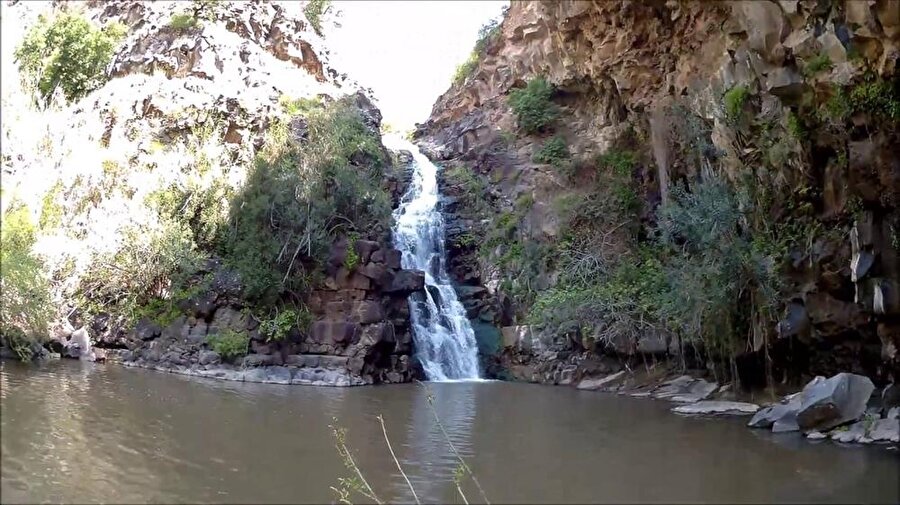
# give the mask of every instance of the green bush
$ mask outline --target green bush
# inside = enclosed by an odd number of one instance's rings
[[[193,14],[187,13],[176,13],[171,16],[168,25],[171,29],[179,31],[187,31],[195,28],[199,26],[199,21]]]
[[[302,331],[307,331],[313,319],[312,315],[306,307],[301,307],[296,310],[288,308],[276,313],[275,317],[261,320],[259,328],[260,334],[265,336],[268,341],[282,341],[289,333],[292,327],[296,327]]]
[[[545,142],[541,148],[534,154],[533,159],[535,162],[549,164],[559,169],[564,168],[570,158],[570,153],[563,137],[559,136],[555,136]]]
[[[476,68],[480,59],[479,53],[473,51],[465,61],[457,66],[454,72],[452,83],[455,85],[461,85],[465,80]]]
[[[210,348],[218,354],[222,359],[229,360],[246,355],[248,351],[249,335],[244,332],[240,332],[230,329],[226,329],[216,334],[210,334],[206,336],[206,341]]]
[[[893,82],[871,78],[853,87],[849,94],[850,106],[853,111],[862,111],[867,112],[875,116],[894,121],[900,120],[900,79]]]
[[[382,169],[386,159],[377,134],[367,128],[351,96],[312,111],[307,115],[308,141],[292,138],[283,126],[270,127],[266,145],[257,158],[245,184],[232,199],[228,230],[223,236],[221,252],[227,263],[240,273],[250,299],[262,305],[273,302],[280,292],[304,290],[335,238],[355,231],[369,233],[387,229],[390,218],[390,199],[382,183]]]
[[[322,18],[331,8],[332,4],[331,0],[310,0],[304,8],[304,14],[317,34],[322,35]]]
[[[0,334],[22,359],[30,358],[29,344],[31,341],[40,340],[46,333],[49,320],[52,315],[50,301],[49,284],[43,273],[43,265],[40,259],[32,253],[32,247],[35,241],[35,232],[28,208],[16,202],[12,202],[2,216],[2,226],[0,226],[0,291],[3,295],[0,305]]]
[[[822,53],[812,58],[806,65],[804,69],[804,74],[808,76],[813,76],[823,71],[830,70],[833,65],[828,54]]]
[[[453,78],[453,85],[461,85],[465,80],[476,68],[489,43],[499,34],[500,28],[500,23],[498,19],[493,19],[484,24],[479,30],[477,41],[472,51],[467,59],[456,67]]]
[[[74,101],[103,85],[106,80],[105,72],[117,45],[126,32],[122,24],[111,24],[98,29],[82,15],[74,12],[62,12],[49,19],[41,14],[36,25],[30,28],[21,44],[13,53],[20,65],[24,86],[36,92],[39,101],[46,103],[58,86],[67,100]]]
[[[80,281],[78,297],[88,305],[103,305],[110,311],[124,315],[126,319],[133,322],[144,316],[150,315],[145,307],[152,304],[154,299],[164,297],[167,292],[186,284],[186,279],[197,270],[202,256],[197,250],[189,229],[176,222],[164,220],[156,227],[132,226],[121,231],[121,245],[117,251],[92,258]]]
[[[550,126],[557,115],[557,109],[551,100],[554,88],[542,77],[538,77],[529,81],[525,88],[510,90],[508,101],[513,111],[516,115],[519,127],[527,133],[533,134],[545,130]]]
[[[745,86],[739,85],[733,87],[725,93],[723,99],[726,113],[726,117],[730,122],[734,123],[739,121],[743,114],[744,107],[750,95],[750,90]]]

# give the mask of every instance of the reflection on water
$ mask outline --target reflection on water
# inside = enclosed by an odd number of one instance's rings
[[[44,501],[137,503],[230,502],[330,502],[335,498],[330,488],[347,473],[335,451],[328,426],[334,417],[348,432],[348,442],[364,475],[384,500],[409,501],[412,497],[389,455],[376,415],[383,415],[395,452],[423,502],[461,502],[452,483],[456,461],[428,407],[426,389],[413,385],[343,389],[232,383],[70,361],[48,364],[41,370],[9,362],[0,363],[0,502]],[[665,403],[558,388],[502,383],[431,383],[435,407],[453,443],[472,466],[492,502],[812,502],[899,502],[898,452],[881,447],[843,447],[827,442],[813,445],[793,435],[780,436],[744,428],[740,420],[689,419],[669,414]],[[469,484],[463,487],[469,501],[479,500],[478,490]]]

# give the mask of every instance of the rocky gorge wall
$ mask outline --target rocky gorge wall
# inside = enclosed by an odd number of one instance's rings
[[[85,359],[113,359],[131,366],[234,380],[337,386],[409,381],[422,375],[414,362],[407,296],[424,288],[423,273],[401,269],[399,252],[390,245],[389,214],[405,190],[404,160],[388,153],[381,141],[381,114],[364,89],[329,65],[327,44],[305,10],[309,2],[98,2],[10,3],[4,7],[4,41],[17,46],[27,30],[43,19],[74,12],[99,27],[120,24],[125,34],[118,42],[98,88],[73,101],[55,95],[45,107],[33,108],[26,80],[4,89],[3,210],[24,207],[37,223],[33,250],[51,293],[49,339],[37,334],[34,351]],[[318,191],[307,205],[299,187],[304,183]],[[13,354],[10,335],[2,335],[3,355]],[[309,209],[333,205],[319,216]],[[16,61],[5,52],[4,64]]]
[[[757,216],[741,206],[740,234],[751,235],[764,224],[802,230],[777,254],[779,287],[774,307],[765,318],[740,307],[734,311],[748,330],[734,344],[730,366],[746,385],[762,386],[773,372],[778,382],[806,383],[813,375],[853,370],[882,382],[896,380],[900,363],[900,225],[897,202],[900,179],[897,66],[900,38],[900,3],[890,0],[856,1],[572,2],[513,1],[497,31],[486,42],[474,68],[436,101],[431,116],[414,134],[422,150],[445,167],[442,177],[451,271],[485,350],[497,349],[488,361],[497,375],[555,384],[618,371],[623,363],[672,358],[691,368],[707,367],[683,341],[691,336],[649,327],[636,333],[603,330],[603,345],[584,344],[599,329],[549,330],[529,316],[537,300],[560,283],[559,244],[567,241],[566,223],[573,218],[560,199],[573,195],[593,201],[615,201],[614,184],[592,172],[613,154],[628,151],[626,184],[637,195],[637,210],[606,229],[593,231],[591,250],[603,252],[599,262],[636,253],[635,244],[652,244],[661,209],[684,187],[721,179],[735,192],[756,195]],[[530,133],[521,128],[509,96],[540,77],[553,87],[551,100],[558,113],[551,129]],[[545,146],[556,137],[567,150],[556,159],[538,161]],[[503,236],[486,250],[474,237]],[[603,215],[620,215],[621,207],[605,210]]]

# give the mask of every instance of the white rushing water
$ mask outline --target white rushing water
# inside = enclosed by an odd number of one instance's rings
[[[410,309],[417,355],[429,380],[437,381],[479,379],[477,348],[474,332],[447,274],[443,219],[438,207],[439,196],[436,177],[437,169],[413,144],[397,137],[385,137],[385,145],[394,150],[407,150],[413,154],[412,173],[410,185],[394,215],[395,226],[393,236],[395,247],[402,252],[402,266],[407,269],[422,270],[425,274],[426,291],[410,296]]]

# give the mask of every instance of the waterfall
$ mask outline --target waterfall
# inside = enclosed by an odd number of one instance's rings
[[[394,214],[393,242],[396,248],[402,251],[402,268],[420,270],[425,273],[425,291],[413,294],[409,300],[413,333],[417,355],[429,380],[440,381],[479,378],[477,348],[474,332],[447,274],[443,218],[437,207],[439,199],[436,176],[437,168],[412,144],[399,138],[385,137],[385,143],[390,149],[410,151],[413,156],[410,184]]]

